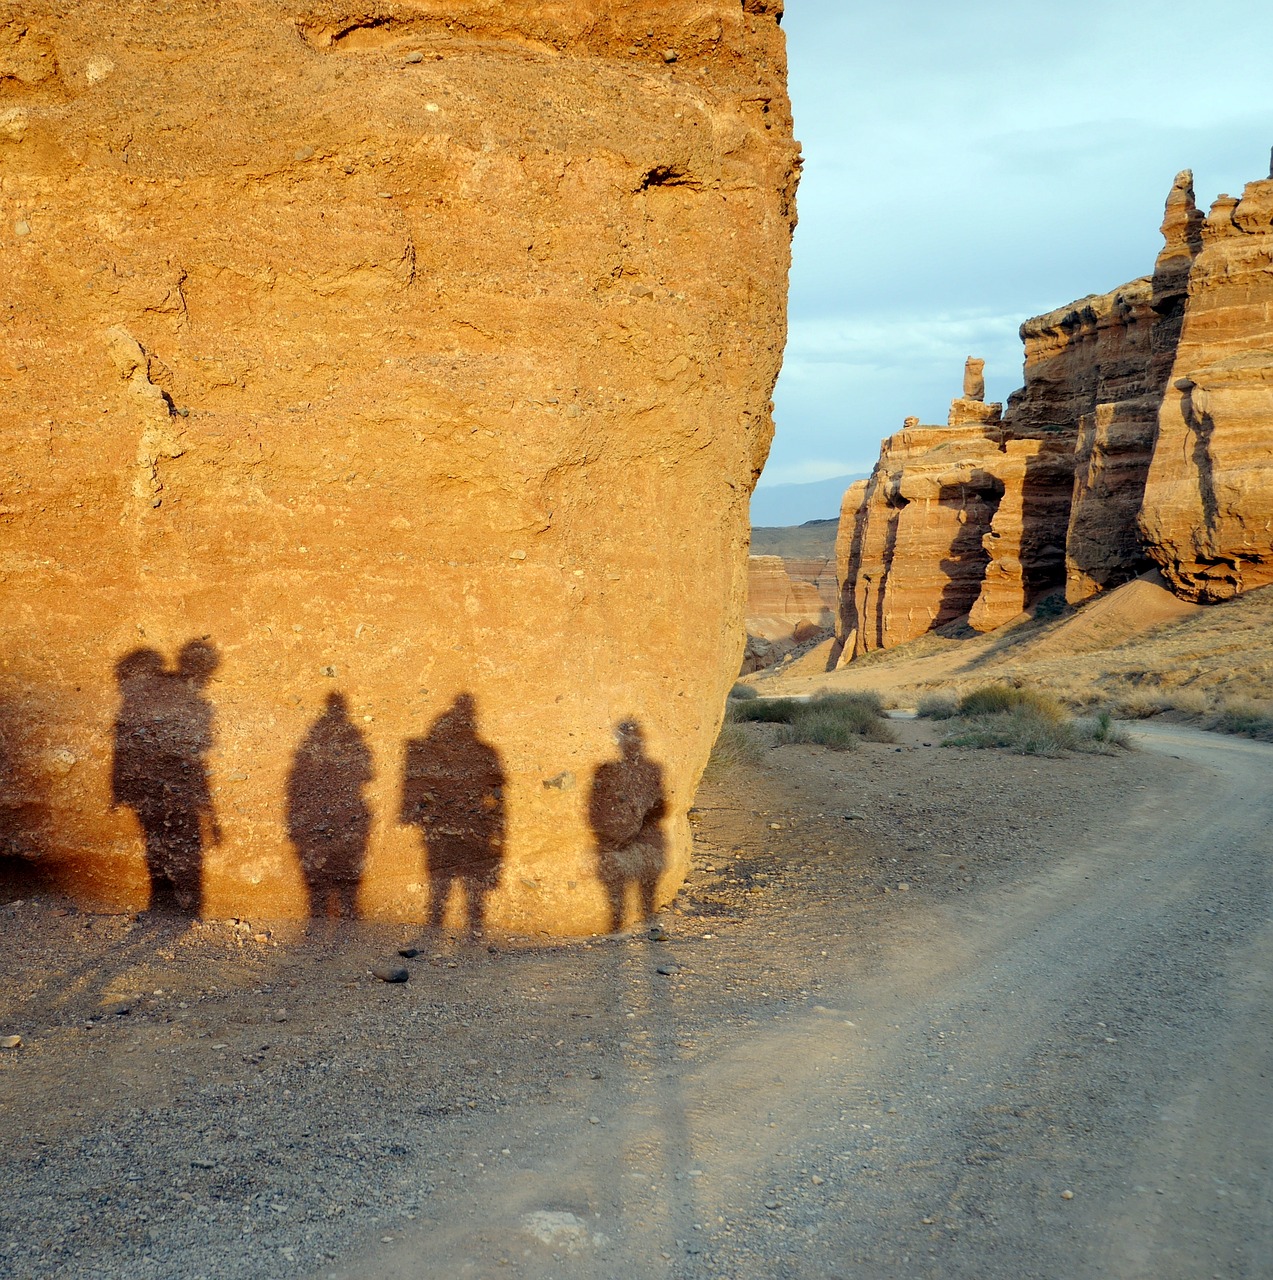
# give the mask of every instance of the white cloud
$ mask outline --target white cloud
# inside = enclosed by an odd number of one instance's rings
[[[767,477],[800,475],[800,466],[870,467],[881,439],[910,414],[943,421],[966,354],[985,356],[990,397],[1003,399],[1020,381],[1019,323],[1089,293],[1104,292],[1151,270],[1158,248],[1162,204],[1177,169],[1193,167],[1201,204],[1264,175],[1273,131],[1273,80],[1267,69],[1273,10],[1266,0],[1227,0],[1223,21],[1190,22],[1183,38],[1180,15],[1165,15],[1161,0],[1071,0],[1062,24],[1051,10],[1013,0],[910,0],[900,5],[846,5],[843,0],[795,0],[787,9],[792,98],[806,159],[792,277],[790,346],[776,396],[778,429]]]

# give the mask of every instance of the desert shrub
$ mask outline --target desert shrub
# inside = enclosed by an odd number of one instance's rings
[[[982,687],[963,695],[957,703],[957,715],[968,718],[1003,714],[1019,710],[1026,710],[1043,719],[1064,720],[1065,714],[1059,702],[1050,695],[1033,689],[1019,688],[1003,684],[995,684]]]
[[[951,719],[957,714],[958,702],[954,695],[948,693],[937,692],[922,695],[918,701],[917,713],[920,718],[939,720]]]
[[[1004,748],[1028,755],[1055,756],[1076,748],[1080,739],[1073,721],[1063,716],[1056,716],[1025,705],[1019,705],[1008,710],[971,718],[967,726],[948,737],[942,745],[978,748]]]
[[[1067,604],[1064,592],[1055,592],[1039,600],[1034,607],[1033,615],[1036,620],[1049,620],[1059,617],[1067,611]]]
[[[709,778],[722,778],[738,768],[757,764],[763,758],[763,746],[740,727],[727,722],[722,728],[714,745],[704,775]]]
[[[1057,756],[1069,751],[1109,752],[1117,748],[1130,748],[1131,742],[1124,730],[1117,726],[1111,713],[1104,710],[1093,718],[1073,719],[1053,696],[1038,691],[997,685],[974,691],[960,700],[959,707],[966,724],[951,735],[943,745],[983,748],[1002,748],[1029,755]]]
[[[780,730],[777,741],[785,743],[811,743],[839,750],[854,749],[860,744],[862,736],[844,716],[831,709],[811,709],[797,716]]]
[[[1109,748],[1132,749],[1131,739],[1123,728],[1115,723],[1112,713],[1107,710],[1101,710],[1094,718],[1075,721],[1075,726],[1078,737],[1077,748],[1098,751]]]
[[[778,742],[809,742],[841,749],[853,748],[862,739],[880,742],[892,742],[896,737],[884,716],[883,699],[873,692],[822,693],[809,700],[785,699],[758,700],[731,705],[730,718],[735,721],[757,721],[785,725]]]
[[[1121,697],[1115,701],[1114,708],[1120,718],[1133,720],[1146,719],[1159,714],[1168,709],[1169,705],[1161,695],[1138,692]]]
[[[732,701],[728,708],[728,718],[734,722],[789,723],[797,708],[808,705],[798,700],[789,698],[759,698],[752,700]]]
[[[1257,740],[1273,741],[1273,708],[1245,699],[1228,699],[1221,707],[1214,726],[1223,732],[1250,737]]]
[[[1184,714],[1197,716],[1206,714],[1211,708],[1211,701],[1206,694],[1199,690],[1180,689],[1173,692],[1170,696],[1171,705],[1173,710]]]
[[[759,698],[759,693],[754,687],[741,683],[736,683],[731,689],[727,697],[732,700],[745,700],[749,701]]]

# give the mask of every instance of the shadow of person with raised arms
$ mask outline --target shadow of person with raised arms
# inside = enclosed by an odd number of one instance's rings
[[[115,723],[112,775],[112,806],[132,808],[142,829],[151,888],[151,908],[173,901],[179,908],[199,915],[202,905],[202,874],[204,845],[220,843],[220,832],[213,808],[206,760],[213,744],[213,711],[203,692],[220,662],[215,646],[198,639],[181,648],[176,671],[169,671],[162,656],[153,648],[138,648],[115,665],[121,703]]]
[[[464,693],[435,722],[426,737],[407,741],[400,822],[420,828],[424,842],[430,887],[429,924],[440,925],[456,881],[464,887],[467,924],[476,930],[484,924],[487,898],[497,885],[504,857],[505,831],[504,789],[506,781],[497,750],[478,736],[475,699]]]
[[[662,823],[666,813],[666,797],[662,767],[646,755],[643,731],[635,720],[626,720],[617,725],[614,736],[622,757],[600,765],[595,772],[589,802],[589,818],[597,849],[598,876],[606,890],[610,905],[610,932],[622,928],[630,885],[637,887],[642,920],[653,916],[657,883],[666,866],[667,848]]]
[[[347,918],[355,916],[357,890],[365,862],[372,817],[362,791],[373,778],[372,755],[358,727],[350,720],[347,699],[341,692],[328,693],[325,712],[313,723],[296,752],[287,782],[287,833],[297,852],[308,893],[311,915]]]

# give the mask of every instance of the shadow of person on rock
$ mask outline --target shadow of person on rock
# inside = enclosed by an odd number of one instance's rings
[[[373,776],[371,753],[359,728],[351,721],[346,696],[334,691],[327,696],[325,711],[312,725],[295,753],[287,784],[287,822],[289,838],[296,850],[308,891],[310,915],[352,919],[356,912],[356,895],[365,862],[372,815],[363,793]]]
[[[504,856],[505,836],[504,773],[497,750],[479,737],[474,699],[470,694],[462,694],[435,722],[426,737],[408,740],[404,770],[400,822],[420,828],[425,850],[430,888],[429,924],[440,926],[456,881],[464,887],[466,920],[470,928],[480,929],[484,923],[487,897],[497,887]]]
[[[213,744],[213,710],[203,692],[220,662],[215,647],[198,639],[181,648],[176,671],[169,671],[162,656],[152,648],[137,648],[118,661],[115,673],[122,701],[115,721],[112,772],[112,806],[132,808],[142,829],[151,888],[151,908],[172,903],[184,911],[201,913],[203,856],[206,845],[219,843],[221,836],[212,803],[206,760]]]
[[[646,755],[643,732],[635,720],[626,720],[617,725],[614,735],[622,756],[599,766],[594,775],[589,802],[589,818],[596,845],[598,876],[606,890],[610,906],[610,932],[623,928],[630,885],[637,889],[641,918],[646,920],[654,914],[656,885],[666,866],[667,846],[662,824],[666,813],[666,797],[662,767]]]

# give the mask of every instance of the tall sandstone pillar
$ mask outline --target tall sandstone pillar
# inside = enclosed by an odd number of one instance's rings
[[[1206,604],[1273,583],[1273,324],[1270,318],[1270,263],[1273,259],[1273,180],[1248,182],[1240,199],[1222,195],[1214,203],[1201,230],[1201,249],[1189,272],[1181,332],[1158,415],[1156,441],[1145,484],[1138,524],[1148,551],[1175,594]]]
[[[333,913],[580,933],[619,925],[672,896],[687,866],[688,808],[742,652],[748,497],[771,440],[770,398],[784,342],[786,278],[798,161],[786,92],[780,0],[619,0],[539,5],[483,0],[220,1],[159,4],[0,2],[0,306],[0,857],[36,858],[54,882],[104,904],[133,908],[163,894],[210,916]]]

